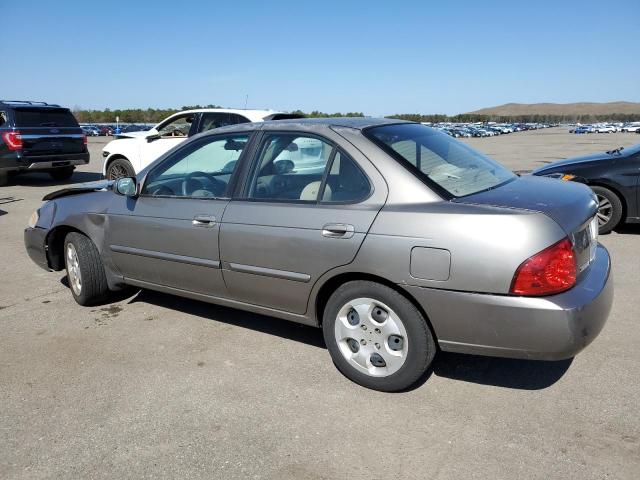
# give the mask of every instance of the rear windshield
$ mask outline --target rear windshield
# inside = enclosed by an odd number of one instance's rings
[[[78,123],[72,113],[67,109],[50,109],[26,108],[24,109],[16,109],[14,114],[15,116],[15,122],[17,127],[78,127]]]
[[[416,175],[431,185],[444,192],[445,196],[460,197],[497,187],[515,178],[514,174],[496,162],[446,134],[420,124],[407,123],[370,128],[364,131],[365,135],[384,150],[399,161]]]

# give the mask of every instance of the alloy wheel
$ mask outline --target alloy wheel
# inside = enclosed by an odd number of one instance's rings
[[[109,173],[108,178],[112,180],[114,180],[128,176],[128,173],[125,167],[117,163],[113,163],[109,168]]]
[[[598,221],[598,225],[602,226],[610,222],[613,214],[613,208],[611,202],[605,197],[601,195],[597,195],[598,206],[597,215]]]
[[[71,287],[76,296],[80,296],[82,289],[82,279],[77,251],[72,243],[68,243],[66,249],[66,259],[67,263],[68,279]]]

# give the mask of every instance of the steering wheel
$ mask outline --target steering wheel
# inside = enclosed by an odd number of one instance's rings
[[[226,188],[226,184],[216,178],[211,174],[200,171],[195,171],[187,174],[182,181],[182,192],[183,196],[190,196],[195,191],[199,189],[205,189],[201,182],[193,177],[205,177],[211,184],[213,196],[217,197],[222,196]]]

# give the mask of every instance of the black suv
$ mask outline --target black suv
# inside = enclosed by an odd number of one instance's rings
[[[90,161],[86,137],[70,110],[61,106],[42,102],[0,100],[0,185],[6,183],[9,173],[24,171],[47,171],[54,180],[64,180],[70,178],[76,165],[86,164]]]

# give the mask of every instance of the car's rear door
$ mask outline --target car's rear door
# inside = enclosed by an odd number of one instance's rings
[[[354,258],[374,219],[386,199],[386,186],[382,178],[363,155],[353,147],[348,150],[336,147],[340,139],[335,133],[329,138],[301,132],[281,132],[267,131],[258,145],[242,196],[232,199],[222,219],[220,244],[224,278],[231,297],[243,302],[301,314],[305,312],[311,289],[320,276],[336,267],[350,263]]]
[[[221,218],[229,200],[228,196],[235,180],[236,165],[250,137],[249,133],[202,137],[175,151],[146,175],[138,198],[123,198],[125,205],[118,205],[110,211],[106,240],[116,267],[131,283],[151,286],[156,285],[215,296],[226,296],[226,290],[220,269],[218,238]]]

